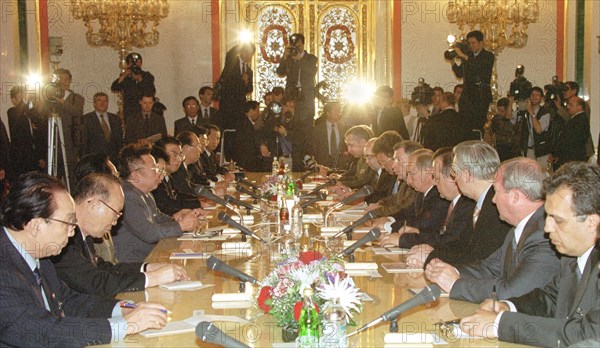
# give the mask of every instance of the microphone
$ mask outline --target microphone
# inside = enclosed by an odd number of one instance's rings
[[[381,232],[379,228],[375,228],[371,230],[367,233],[367,234],[345,249],[339,254],[339,257],[350,255],[357,249],[362,246],[369,242],[374,240],[380,236]]]
[[[227,274],[236,278],[242,282],[249,282],[253,284],[257,284],[263,286],[257,279],[226,264],[221,260],[214,256],[212,256],[207,259],[207,268],[210,270],[219,271],[223,273]]]
[[[248,236],[250,236],[256,239],[265,243],[267,243],[267,242],[255,234],[247,228],[240,223],[237,222],[230,217],[230,216],[223,212],[218,213],[218,219],[223,222],[234,228],[238,229],[244,234]],[[242,221],[244,220],[239,220]]]
[[[312,174],[318,172],[319,170],[319,168],[318,167],[314,167],[310,169],[299,178],[300,181],[304,182],[305,179]]]
[[[303,209],[314,203],[318,201],[321,201],[326,199],[326,194],[322,192],[318,192],[315,197],[312,198],[300,204],[301,208],[303,208]]]
[[[242,184],[248,186],[254,190],[258,190],[258,186],[249,181],[244,178],[238,177],[236,177],[235,180],[240,184]]]
[[[333,210],[341,207],[349,203],[361,198],[365,197],[369,195],[374,191],[373,187],[369,185],[366,185],[341,201],[337,203],[333,206]]]
[[[362,186],[363,187],[329,208],[326,212],[324,218],[324,225],[328,227],[328,222],[330,214],[335,210],[340,208],[345,205],[358,199],[367,196],[373,192],[373,187],[369,185]]]
[[[229,203],[224,199],[214,194],[209,188],[202,186],[199,185],[194,188],[194,192],[198,195],[203,197],[218,204],[226,207],[230,209],[235,211],[237,209]]]
[[[215,344],[225,347],[236,348],[250,348],[247,345],[222,332],[217,326],[210,322],[202,321],[196,327],[195,333],[198,338],[204,342]]]
[[[345,337],[349,337],[376,325],[383,321],[391,321],[396,319],[400,314],[417,306],[435,301],[440,295],[441,291],[438,285],[433,284],[428,286],[410,299],[386,312],[379,317],[352,333]]]
[[[239,207],[243,207],[250,210],[261,211],[260,209],[246,202],[244,202],[229,195],[225,195],[224,198],[226,202],[237,205]]]
[[[246,194],[257,200],[261,200],[262,198],[261,196],[256,193],[248,189],[240,184],[239,184],[237,185],[236,186],[236,191]]]
[[[346,233],[348,233],[355,229],[357,227],[372,219],[379,217],[379,215],[375,211],[371,211],[364,215],[353,223],[351,225],[347,226],[333,236],[332,238],[336,238]]]

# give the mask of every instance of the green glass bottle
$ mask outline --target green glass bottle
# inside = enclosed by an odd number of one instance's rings
[[[298,322],[299,330],[298,338],[296,340],[296,347],[308,348],[309,347],[318,347],[319,343],[319,334],[320,334],[318,313],[317,312],[312,299],[313,291],[310,287],[303,290],[304,302]]]

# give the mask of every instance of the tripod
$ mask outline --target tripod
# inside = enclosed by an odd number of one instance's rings
[[[47,167],[49,175],[56,177],[58,176],[58,155],[59,147],[61,152],[63,161],[64,171],[67,188],[70,193],[69,173],[66,152],[64,141],[64,134],[61,119],[58,113],[54,110],[52,111],[48,119],[48,165]]]

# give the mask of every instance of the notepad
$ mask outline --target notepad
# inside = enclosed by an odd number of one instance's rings
[[[212,304],[212,308],[215,309],[244,309],[251,308],[252,306],[252,302],[250,301],[227,301],[223,302],[213,302]]]
[[[215,285],[203,285],[203,283],[199,281],[180,281],[171,283],[167,284],[164,284],[160,285],[160,289],[161,288],[172,291],[191,290],[196,290]]]
[[[355,240],[344,240],[343,242],[343,246],[346,247],[348,247],[352,245],[357,241]],[[367,246],[370,246],[371,244],[371,242],[368,242],[363,245]],[[357,249],[356,251],[362,251],[361,249]]]
[[[347,270],[376,270],[379,268],[378,267],[377,263],[372,262],[366,263],[368,262],[364,262],[362,263],[346,263],[343,267]]]
[[[238,229],[232,228],[224,228],[222,231],[223,234],[232,235],[241,233],[242,232]]]
[[[302,218],[304,222],[319,222],[323,220],[323,215],[321,214],[303,214]]]
[[[172,260],[177,260],[198,259],[206,259],[208,258],[213,254],[200,252],[198,253],[178,252],[173,252],[175,253],[172,253],[169,259]]]
[[[411,250],[409,249],[402,248],[396,247],[372,247],[372,251],[373,251],[375,255],[401,255],[406,254]]]
[[[341,231],[344,228],[341,226],[333,226],[329,227],[323,226],[320,231],[321,231],[321,235],[326,237],[330,237]]]
[[[383,263],[381,264],[384,269],[389,273],[422,273],[423,269],[419,267],[420,268],[414,268],[410,266],[404,262],[398,262],[394,263]]]
[[[216,293],[212,295],[212,301],[215,302],[225,302],[238,301],[236,302],[245,301],[251,301],[252,299],[249,293]]]

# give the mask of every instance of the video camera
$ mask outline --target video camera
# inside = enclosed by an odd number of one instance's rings
[[[57,102],[58,99],[63,99],[65,95],[65,91],[61,88],[60,83],[60,76],[57,74],[52,74],[50,83],[46,86],[45,91],[45,96],[48,101],[52,103]]]
[[[465,55],[469,56],[472,52],[469,44],[467,40],[465,39],[456,40],[456,39],[453,35],[449,35],[447,40],[450,46],[450,48],[444,52],[444,58],[447,60],[454,60],[458,55],[454,48],[459,48]]]
[[[553,76],[552,80],[552,84],[545,85],[544,88],[546,90],[545,99],[545,103],[550,105],[554,105],[554,101],[558,100],[562,100],[563,92],[567,91],[568,87],[563,82],[559,80],[558,76]]]
[[[429,84],[427,84],[423,78],[419,78],[418,84],[414,89],[411,95],[411,99],[410,99],[409,103],[414,106],[422,104],[424,105],[428,105],[432,103],[432,98],[434,94],[433,89]]]
[[[515,80],[512,81],[510,85],[509,96],[513,96],[516,101],[522,101],[528,99],[531,93],[532,88],[532,84],[522,75],[524,75],[525,67],[522,65],[517,65],[515,72]]]
[[[300,52],[300,51],[296,46],[299,41],[303,41],[299,34],[291,34],[289,41],[289,45],[285,48],[288,50],[290,57],[294,57],[301,53]]]
[[[142,68],[136,64],[138,61],[142,61],[142,57],[140,54],[136,53],[131,53],[126,56],[126,62],[130,69],[132,74],[140,75],[142,72]]]

